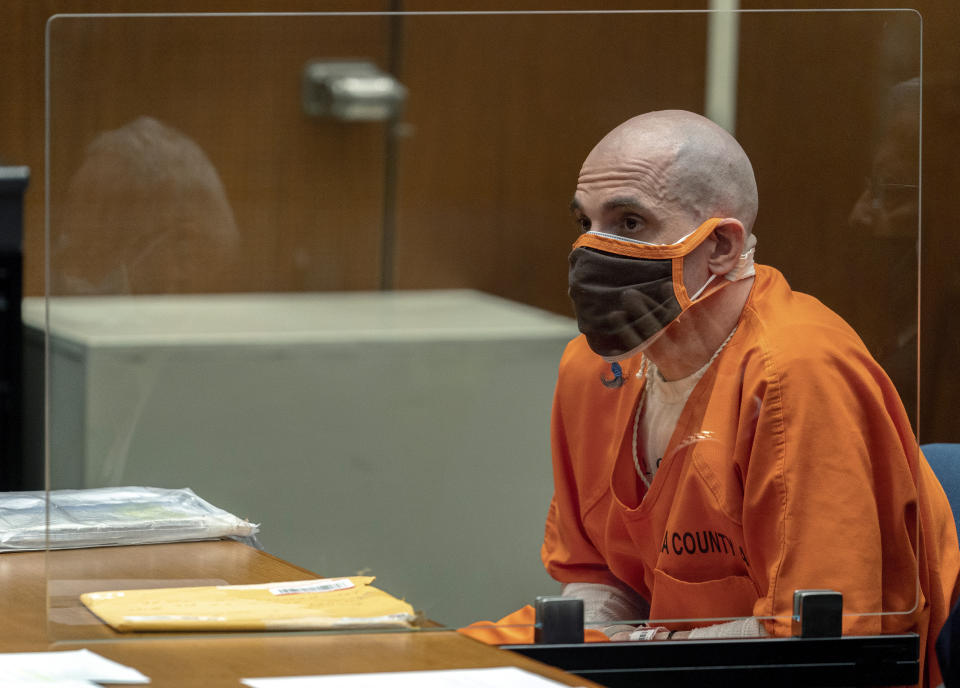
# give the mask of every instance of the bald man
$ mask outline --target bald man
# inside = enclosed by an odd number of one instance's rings
[[[582,335],[569,344],[560,365],[552,428],[555,491],[541,555],[549,573],[564,584],[564,594],[585,599],[587,620],[615,639],[790,636],[794,590],[831,589],[844,593],[844,634],[915,631],[930,648],[955,596],[960,556],[950,508],[920,451],[894,387],[849,326],[817,300],[791,290],[779,271],[752,263],[758,193],[749,159],[734,138],[709,120],[689,112],[665,111],[634,117],[606,135],[583,163],[571,208],[581,232],[570,256],[570,292]],[[935,659],[927,659],[923,681],[930,686],[940,682]],[[640,628],[620,622],[647,618],[651,624]]]

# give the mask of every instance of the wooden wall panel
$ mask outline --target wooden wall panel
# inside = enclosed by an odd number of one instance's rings
[[[411,91],[398,145],[395,278],[397,288],[467,285],[568,314],[565,292],[566,255],[572,235],[566,209],[583,156],[606,130],[635,113],[661,107],[702,108],[705,22],[690,16],[654,23],[582,17],[575,21],[539,15],[506,24],[493,17],[405,17],[399,35],[387,21],[361,31],[340,30],[320,39],[307,28],[275,34],[276,53],[255,59],[227,36],[192,35],[231,56],[228,64],[191,70],[201,53],[187,54],[183,45],[156,60],[104,65],[104,72],[144,87],[136,97],[104,92],[95,100],[78,89],[76,133],[68,138],[81,147],[99,132],[146,113],[164,119],[198,142],[218,170],[247,244],[238,278],[224,288],[330,289],[376,287],[378,258],[374,235],[381,230],[382,188],[374,189],[384,170],[382,127],[355,128],[303,120],[292,108],[288,82],[306,56],[363,51],[385,65],[393,40],[400,40],[400,78]],[[849,282],[846,268],[851,244],[847,219],[870,172],[876,144],[878,101],[889,84],[910,74],[884,72],[893,33],[876,15],[873,28],[855,27],[862,19],[838,12],[827,21],[773,25],[761,15],[742,17],[739,134],[757,166],[761,189],[758,259],[782,267],[797,287],[818,294],[854,322],[891,306],[883,293]],[[960,441],[952,410],[960,403],[960,380],[952,363],[960,352],[960,333],[952,315],[960,291],[951,203],[960,178],[953,142],[959,133],[960,13],[953,3],[922,0],[925,91],[922,209],[921,440]],[[42,37],[44,20],[56,11],[245,10],[265,8],[262,0],[226,4],[212,0],[8,0],[0,6],[0,40],[7,47],[0,86],[0,158],[31,166],[35,176],[27,198],[26,293],[42,293]],[[405,9],[409,10],[612,9],[623,4],[597,0],[528,0],[498,4],[465,0],[369,0],[365,2],[272,1],[268,9]],[[747,9],[816,8],[815,0],[742,0]],[[244,97],[242,72],[253,68],[273,96]],[[144,84],[143,74],[173,89],[171,69],[177,69],[193,99]],[[893,283],[906,281],[893,264],[875,271]],[[211,116],[213,100],[230,102],[230,116]],[[79,148],[64,153],[62,175],[78,162]],[[700,10],[707,2],[674,1],[669,7]],[[853,0],[844,7],[881,7],[879,0]],[[910,58],[895,54],[889,64],[910,65]]]
[[[868,224],[873,213],[862,209],[874,201],[864,198],[865,179],[872,177],[915,187],[918,183],[919,111],[915,106],[904,115],[912,119],[912,139],[896,173],[875,171],[873,161],[886,115],[886,104],[891,86],[918,74],[921,32],[917,15],[911,12],[862,13],[779,12],[743,15],[741,25],[740,82],[737,135],[751,157],[758,177],[760,208],[757,229],[759,259],[782,270],[795,289],[815,295],[851,323],[897,383],[909,412],[916,414],[916,254],[910,243],[917,238],[917,204],[912,200],[893,237]],[[896,47],[897,55],[884,60],[884,52]],[[896,280],[885,273],[896,264]]]
[[[960,442],[960,422],[956,419],[960,404],[960,320],[956,317],[960,298],[960,234],[956,230],[956,192],[960,185],[960,158],[955,154],[960,148],[960,42],[956,38],[960,28],[960,5],[927,0],[917,5],[923,20],[923,68],[924,72],[921,213],[921,275],[920,364],[920,442]]]
[[[566,290],[567,253],[576,233],[568,211],[582,159],[605,132],[636,113],[663,108],[702,109],[704,86],[705,17],[690,15],[565,15],[437,17],[409,17],[404,20],[402,79],[412,91],[406,119],[413,131],[400,144],[397,219],[396,285],[401,288],[448,286],[473,287],[570,315]],[[417,9],[434,9],[439,3],[407,3]]]
[[[852,146],[862,151],[861,177],[873,175],[885,116],[883,102],[894,85],[919,74],[919,58],[911,47],[916,30],[922,30],[923,103],[920,208],[920,258],[919,387],[915,395],[904,389],[908,407],[916,405],[920,442],[960,442],[960,428],[954,411],[960,404],[960,375],[954,362],[960,357],[960,325],[954,315],[960,299],[960,271],[956,257],[960,251],[960,235],[954,231],[953,211],[955,190],[960,184],[960,166],[955,155],[960,131],[960,44],[955,37],[960,28],[960,8],[954,3],[923,0],[911,4],[918,15],[893,21],[888,14],[873,41],[844,46],[839,33],[822,36],[837,59],[810,65],[811,80],[832,80],[844,75],[857,77],[854,66],[861,65],[860,83],[850,87],[860,101],[845,98],[839,103],[810,97],[799,87],[796,101],[805,117],[819,117],[848,131],[848,140],[835,142],[844,151]],[[869,233],[861,222],[842,222],[843,204],[849,202],[856,171],[846,165],[844,170],[829,169],[829,178],[843,180],[836,186],[812,184],[814,204],[833,206],[829,222],[811,227],[811,231],[838,249],[824,254],[828,265],[822,280],[831,284],[834,294],[846,289],[848,296],[833,305],[856,324],[867,338],[883,339],[884,334],[870,331],[869,321],[908,319],[914,313],[903,301],[903,294],[916,286],[916,275],[904,263],[902,249],[892,245],[883,261],[883,248],[871,247],[873,274],[863,272],[864,260],[849,252],[869,245]],[[751,66],[755,79],[765,81],[763,88],[783,91],[794,86],[761,59]],[[823,4],[812,0],[745,0],[741,5],[748,9],[817,8]],[[877,9],[887,4],[868,0],[853,0],[843,5],[849,9]],[[753,47],[773,60],[770,37],[758,37]],[[820,175],[811,169],[797,170],[796,178],[807,186]],[[851,281],[842,258],[859,264],[861,280]],[[864,19],[838,14],[831,19],[837,26]],[[888,364],[896,377],[895,368],[913,364],[902,359]],[[905,154],[900,154],[901,168],[915,163]],[[895,237],[877,237],[877,243],[896,244]],[[802,41],[786,44],[796,51],[805,50]],[[766,140],[773,142],[780,134],[771,128]],[[804,159],[793,156],[793,161],[803,167]]]
[[[215,290],[354,289],[379,287],[384,126],[376,124],[349,125],[306,118],[300,111],[299,80],[303,63],[314,57],[367,57],[385,67],[390,49],[389,22],[383,16],[309,19],[205,18],[195,20],[109,19],[59,20],[54,24],[52,189],[55,208],[64,208],[64,194],[71,177],[81,166],[84,148],[99,135],[147,115],[177,130],[201,147],[221,178],[240,234],[241,254],[228,273],[211,286]],[[52,13],[75,11],[224,11],[223,2],[90,2],[13,0],[1,10],[12,22],[0,21],[20,69],[4,76],[2,99],[16,126],[0,132],[0,155],[13,163],[31,165],[34,179],[27,199],[25,293],[43,293],[43,24]],[[73,243],[90,246],[81,258],[95,281],[104,271],[95,262],[115,263],[124,239],[101,231],[84,239],[75,204],[69,217],[52,215],[54,239],[71,232],[78,235]],[[232,3],[228,9],[311,10],[345,9],[330,2],[268,3]],[[354,10],[382,11],[389,7],[386,1],[347,3]],[[172,290],[193,291],[195,285],[187,284]]]

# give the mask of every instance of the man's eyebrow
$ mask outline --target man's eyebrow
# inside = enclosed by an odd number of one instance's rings
[[[643,211],[647,209],[636,197],[624,196],[622,197],[616,197],[605,202],[603,205],[603,210],[613,210],[623,208],[629,208]]]
[[[626,208],[644,212],[648,209],[640,200],[634,197],[626,196],[621,197],[616,197],[607,201],[603,205],[603,210],[608,211]],[[576,198],[573,198],[569,205],[570,212],[575,214],[582,212],[582,206]]]

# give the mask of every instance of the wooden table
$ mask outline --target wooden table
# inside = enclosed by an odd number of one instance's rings
[[[275,676],[509,666],[517,666],[568,685],[597,687],[592,683],[521,656],[488,646],[448,630],[338,634],[328,633],[276,635],[246,634],[120,634],[103,625],[75,599],[79,592],[105,589],[103,581],[123,587],[150,587],[141,583],[150,580],[159,585],[188,585],[198,581],[244,584],[315,578],[315,574],[235,541],[219,541],[59,551],[46,555],[42,552],[0,554],[0,651],[72,650],[84,647],[139,670],[152,679],[151,686],[238,686],[240,678]],[[52,581],[52,606],[48,622],[46,585],[47,573]]]

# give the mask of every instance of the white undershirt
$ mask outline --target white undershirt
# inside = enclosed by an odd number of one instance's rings
[[[667,381],[661,375],[658,368],[651,362],[647,372],[647,386],[641,420],[645,465],[648,479],[651,480],[658,469],[684,406],[694,388],[712,363],[712,359],[700,369],[688,376],[677,380]]]

